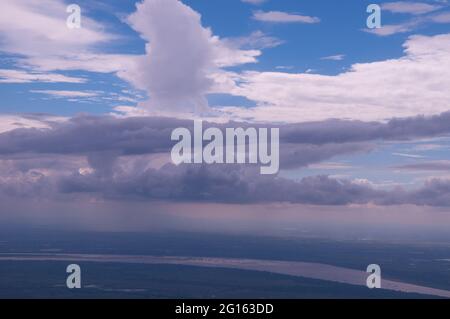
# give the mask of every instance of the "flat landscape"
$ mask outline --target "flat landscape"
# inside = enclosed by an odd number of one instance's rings
[[[353,240],[341,241],[317,238],[284,238],[241,236],[203,236],[186,233],[171,234],[47,232],[37,230],[24,233],[9,231],[2,232],[0,243],[0,298],[235,298],[434,298],[445,297],[450,290],[450,264],[448,260],[450,249],[447,245],[439,243],[419,244],[370,242]],[[381,265],[385,289],[369,289],[364,286],[365,269],[371,262]],[[79,264],[82,270],[82,289],[67,289],[66,284],[66,266],[72,263]],[[407,293],[407,287],[420,287],[413,293]],[[396,283],[396,291],[392,290],[392,282]]]

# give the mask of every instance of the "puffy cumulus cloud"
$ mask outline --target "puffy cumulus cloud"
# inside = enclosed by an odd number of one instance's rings
[[[418,114],[432,115],[447,111],[450,106],[450,45],[450,33],[434,36],[412,36],[404,43],[405,55],[401,58],[375,62],[354,64],[350,70],[334,76],[315,74],[299,74],[276,72],[245,72],[241,74],[233,73],[226,79],[221,79],[223,92],[245,97],[258,103],[257,107],[246,109],[229,107],[225,109],[232,117],[250,119],[258,121],[277,121],[294,122],[320,120],[332,118],[367,120],[385,120],[389,118],[414,116]]]
[[[37,170],[15,171],[6,177],[2,174],[0,188],[0,196],[10,196],[28,198],[76,200],[80,195],[83,199],[87,194],[94,200],[184,202],[228,203],[237,204],[284,203],[337,206],[357,204],[372,204],[382,206],[405,205],[450,207],[450,181],[435,179],[417,189],[408,191],[399,187],[389,191],[374,188],[368,183],[353,182],[349,180],[331,178],[327,176],[313,176],[304,178],[298,181],[277,177],[260,175],[258,170],[251,167],[240,165],[184,165],[176,166],[168,164],[159,169],[150,168],[125,170],[126,159],[122,159],[114,164],[114,170],[88,171],[75,171],[71,174],[46,175]]]
[[[13,83],[34,82],[61,82],[80,83],[86,80],[49,72],[72,71],[84,71],[115,74],[138,88],[146,90],[151,99],[140,107],[173,112],[183,110],[200,112],[207,110],[206,94],[210,89],[212,83],[211,74],[220,72],[220,68],[255,62],[261,51],[254,49],[244,50],[234,46],[214,35],[211,30],[202,26],[199,14],[178,0],[145,0],[136,4],[136,11],[125,20],[147,43],[145,55],[104,52],[102,44],[110,44],[120,37],[107,31],[104,26],[88,17],[88,13],[83,11],[81,29],[70,29],[66,27],[67,14],[66,9],[67,4],[60,0],[29,1],[19,0],[3,4],[0,16],[0,50],[14,56],[14,63],[22,69],[0,70],[0,82]],[[275,39],[260,36],[259,42],[263,41],[266,45]]]
[[[0,196],[11,196],[32,198],[53,199],[67,197],[72,198],[88,194],[97,199],[168,201],[181,202],[252,203],[285,202],[331,205],[344,205],[352,203],[366,203],[381,195],[380,191],[375,191],[368,186],[350,182],[331,179],[325,176],[309,177],[299,181],[260,175],[258,169],[252,166],[236,165],[179,165],[167,164],[159,168],[153,168],[127,156],[119,159],[104,152],[90,155],[88,161],[93,170],[79,170],[76,165],[83,166],[87,163],[79,159],[74,159],[64,164],[63,159],[68,157],[50,159],[47,155],[39,157],[34,163],[26,157],[18,158],[14,161],[2,160]]]
[[[109,199],[126,199],[159,200],[190,202],[247,203],[285,202],[328,205],[344,205],[352,203],[366,203],[378,197],[381,193],[364,186],[347,181],[334,180],[324,176],[309,177],[296,182],[288,179],[261,176],[258,170],[240,165],[185,165],[175,166],[170,163],[160,169],[148,169],[135,175],[118,173],[108,178],[102,178],[94,174],[85,176],[78,174],[58,180],[59,191],[63,193],[96,193]]]
[[[426,182],[423,187],[410,193],[406,195],[406,199],[404,199],[404,202],[409,202],[413,203],[417,205],[430,206],[442,206],[446,207],[450,206],[450,181],[446,179],[433,179]]]
[[[207,111],[225,118],[265,121],[296,122],[338,118],[368,120],[382,120],[396,116],[401,117],[422,114],[437,114],[448,110],[449,92],[450,34],[434,36],[413,36],[405,44],[405,55],[401,58],[375,62],[354,64],[350,70],[334,76],[272,72],[225,72],[224,67],[256,62],[261,49],[279,45],[282,41],[261,32],[255,32],[246,37],[231,39],[222,39],[214,35],[212,31],[202,25],[200,15],[179,0],[146,0],[137,4],[136,9],[126,20],[147,43],[145,54],[137,55],[103,52],[97,44],[114,40],[116,36],[105,31],[103,26],[83,15],[83,28],[72,30],[65,27],[66,14],[64,2],[59,0],[31,1],[18,0],[9,2],[2,7],[0,27],[0,50],[22,56],[16,62],[21,66],[21,70],[0,70],[0,82],[58,82],[79,83],[87,80],[49,72],[77,70],[116,74],[136,87],[146,90],[151,99],[140,104],[138,109],[118,108],[119,111],[147,114],[146,110],[154,110],[161,114],[175,114]],[[209,110],[205,97],[209,93],[222,93],[245,97],[257,103],[256,108],[226,107],[223,112]],[[301,19],[294,16],[262,12],[263,16],[270,19]],[[435,18],[445,23],[445,11]]]
[[[211,85],[211,81],[208,77],[208,72],[214,65],[214,55],[212,43],[212,34],[210,30],[202,27],[200,15],[184,4],[175,0],[148,0],[137,4],[136,11],[128,19],[130,24],[148,43],[146,47],[147,56],[141,60],[138,71],[133,73],[130,80],[148,91],[151,97],[150,106],[166,109],[180,109],[191,108],[198,111],[205,111],[207,103],[205,96]]]
[[[147,43],[145,56],[138,59],[135,67],[120,74],[136,86],[146,90],[149,94],[150,100],[140,105],[145,108],[176,111],[187,111],[201,113],[208,110],[206,95],[210,90],[213,82],[209,75],[218,68],[256,61],[255,57],[261,53],[256,50],[242,51],[237,48],[233,48],[213,35],[211,30],[202,26],[200,14],[178,0],[146,0],[136,5],[136,12],[129,16],[127,20],[131,27],[138,32]]]
[[[53,198],[58,195],[57,185],[57,181],[64,176],[68,175],[82,167],[88,167],[86,159],[82,156],[70,156],[53,154],[49,155],[22,154],[6,158],[0,158],[0,182],[1,196],[14,196],[25,197],[29,196],[47,198]]]

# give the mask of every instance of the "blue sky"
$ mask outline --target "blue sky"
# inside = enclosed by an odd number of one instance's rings
[[[386,36],[378,36],[364,32],[367,15],[366,8],[371,1],[352,0],[343,2],[323,1],[266,1],[257,6],[237,0],[217,1],[192,0],[183,2],[201,14],[203,26],[212,28],[213,33],[221,38],[233,39],[247,37],[256,31],[281,43],[274,47],[264,48],[256,63],[245,64],[229,68],[233,70],[280,71],[294,73],[310,72],[326,75],[335,75],[347,70],[355,63],[370,62],[402,57],[403,53],[402,45],[410,34],[434,35],[447,32],[450,25],[443,23],[425,23],[410,31]],[[60,72],[72,76],[85,78],[87,83],[13,83],[1,85],[0,91],[7,103],[1,104],[1,111],[10,113],[23,112],[46,112],[54,114],[71,115],[81,112],[96,113],[110,113],[112,106],[123,105],[123,101],[113,100],[110,94],[122,94],[121,90],[134,90],[133,86],[112,74],[89,72],[83,70],[67,71]],[[135,10],[135,1],[95,1],[78,1],[84,15],[102,24],[106,32],[118,35],[120,39],[97,45],[101,53],[140,54],[145,53],[145,41],[123,20]],[[293,14],[300,14],[320,18],[320,23],[307,24],[303,23],[271,23],[257,21],[251,17],[258,11],[280,11]],[[44,94],[35,92],[46,90],[69,90],[98,92],[99,98],[71,99],[50,99]],[[252,106],[252,101],[242,97],[231,96],[227,94],[210,94],[209,99],[213,106],[227,105]],[[394,13],[384,10],[382,16],[383,24],[402,24],[416,17],[407,13]],[[2,69],[15,69],[17,55],[2,52],[0,58]],[[419,2],[443,7],[429,14],[446,12],[447,4],[440,1]],[[335,60],[323,59],[335,56]],[[61,16],[68,15],[63,12]]]
[[[135,190],[150,189],[148,196],[153,198],[152,180],[160,178],[165,182],[176,176],[190,173],[171,166],[174,175],[166,176],[167,171],[151,171],[160,164],[166,164],[157,151],[166,150],[165,139],[146,125],[168,125],[159,129],[165,133],[176,120],[199,118],[220,124],[229,121],[276,125],[292,134],[284,143],[285,156],[290,162],[279,174],[286,188],[294,180],[304,189],[312,186],[311,194],[291,194],[295,201],[305,195],[304,203],[329,203],[337,187],[344,194],[333,202],[356,204],[365,203],[450,204],[448,193],[450,143],[446,121],[450,107],[450,6],[444,0],[380,2],[382,28],[372,30],[366,29],[367,7],[372,1],[351,0],[343,1],[146,0],[138,3],[134,1],[76,1],[81,8],[82,28],[70,30],[66,25],[68,3],[61,0],[18,0],[4,5],[0,14],[0,145],[5,167],[19,161],[4,173],[17,182],[17,191],[46,188],[36,184],[36,173],[56,188],[55,193],[94,193],[101,197],[134,194]],[[160,146],[155,150],[139,144],[143,137]],[[150,185],[127,188],[143,180],[149,174]],[[98,158],[105,160],[110,171],[98,166]],[[229,186],[235,192],[236,186],[254,182],[245,180]],[[50,154],[58,158],[57,165],[45,157]],[[154,123],[155,116],[166,117],[166,121]],[[148,156],[153,161],[150,167],[143,165]],[[229,175],[245,178],[252,175],[247,173]],[[117,175],[130,184],[120,185]],[[394,189],[399,198],[389,198]],[[283,188],[273,180],[275,190]],[[228,201],[219,194],[217,201]],[[433,187],[432,196],[425,191]]]

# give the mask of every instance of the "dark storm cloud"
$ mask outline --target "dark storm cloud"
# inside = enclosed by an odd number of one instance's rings
[[[95,197],[122,200],[241,203],[285,202],[324,205],[373,204],[384,205],[411,204],[437,206],[450,206],[450,182],[436,180],[429,182],[420,189],[409,191],[399,188],[387,192],[368,185],[322,176],[308,177],[297,181],[275,176],[261,176],[257,167],[249,165],[166,165],[158,170],[133,159],[160,153],[169,154],[174,143],[170,139],[172,129],[179,127],[193,128],[193,121],[164,118],[118,118],[107,116],[79,116],[64,122],[49,122],[51,129],[18,129],[0,134],[0,159],[3,163],[0,169],[0,193],[28,198],[91,195]],[[338,155],[369,151],[374,140],[400,140],[443,135],[450,132],[450,112],[438,116],[395,119],[385,123],[370,123],[332,120],[323,122],[280,125],[280,159],[282,168],[296,168],[323,161]],[[220,127],[245,127],[251,125],[243,123],[212,124],[204,123],[204,129],[212,125]],[[80,171],[79,168],[89,166],[92,171]]]
[[[28,129],[22,128],[0,134],[0,155],[6,156],[23,153],[52,154],[79,155],[86,155],[93,166],[107,166],[119,156],[128,155],[136,155],[160,153],[169,153],[174,144],[170,139],[173,129],[180,127],[185,127],[193,130],[193,121],[164,118],[144,117],[122,119],[108,116],[80,116],[61,123],[51,123],[51,129]],[[316,145],[308,143],[285,143],[283,137],[280,142],[280,159],[282,168],[290,168],[301,167],[328,159],[337,155],[367,151],[371,149],[370,145],[361,143],[343,143],[339,144],[333,143]],[[204,123],[204,129],[214,125],[224,131],[226,127],[249,127],[248,123],[236,123],[218,124]],[[279,129],[283,132],[284,126]]]
[[[70,174],[61,174],[45,175],[36,170],[31,170],[24,172],[15,171],[13,175],[9,175],[8,183],[0,183],[0,195],[13,196],[26,199],[64,198],[77,201],[78,196],[90,195],[94,197],[122,201],[151,201],[228,203],[245,204],[280,202],[319,205],[377,204],[385,206],[407,204],[450,207],[450,181],[436,180],[429,181],[421,188],[408,191],[399,187],[388,191],[375,188],[369,184],[363,184],[331,178],[327,176],[310,176],[297,181],[270,175],[261,175],[256,167],[240,165],[179,165],[167,164],[158,170],[153,168],[124,170],[123,165],[127,160],[123,159],[109,165],[107,169],[97,170],[84,175],[75,170]]]
[[[348,143],[338,144],[334,143],[318,145],[310,144],[301,144],[281,143],[280,148],[280,167],[283,169],[288,169],[308,166],[308,165],[324,161],[339,155],[359,153],[362,152],[368,152],[372,150],[373,146],[367,143]]]
[[[154,153],[167,150],[171,146],[170,135],[173,129],[188,124],[184,121],[164,118],[137,118],[119,119],[107,116],[81,116],[73,118],[66,122],[56,123],[51,123],[51,129],[22,128],[0,134],[0,154],[28,153],[26,152],[60,154],[85,154],[93,152],[115,152],[121,155]]]
[[[196,201],[234,203],[251,203],[284,202],[330,205],[343,205],[351,203],[366,203],[380,195],[369,187],[356,184],[346,181],[339,181],[324,176],[310,177],[297,181],[269,176],[260,175],[257,169],[240,165],[184,165],[176,166],[168,164],[160,170],[149,169],[137,175],[123,175],[119,174],[111,177],[100,176],[96,174],[85,176],[79,174],[61,179],[59,185],[61,193],[82,193],[97,192],[107,198],[128,199],[184,201]]]
[[[358,142],[380,140],[407,140],[417,138],[438,136],[450,133],[450,112],[446,112],[439,115],[429,117],[421,116],[406,118],[392,119],[386,123],[336,120],[287,125],[280,133],[283,141],[294,143],[308,143],[317,144]]]
[[[450,206],[450,181],[448,180],[432,179],[434,180],[429,181],[420,189],[412,192],[406,195],[405,202],[409,202],[416,205],[427,206],[443,206],[447,207]]]
[[[168,151],[174,143],[170,141],[170,135],[173,129],[179,127],[193,128],[192,121],[166,118],[144,117],[122,119],[108,116],[79,116],[62,123],[50,122],[51,129],[18,129],[0,134],[0,154],[9,154],[25,152],[65,154],[75,154],[102,151],[114,151],[121,155],[134,154],[144,154]],[[280,142],[288,144],[310,144],[314,145],[365,142],[377,140],[401,140],[425,137],[431,137],[450,133],[450,112],[430,117],[417,116],[412,118],[394,119],[386,123],[335,120],[295,124],[267,125],[271,127],[280,127]],[[204,124],[205,128],[213,125],[220,128],[258,126],[245,123],[230,122],[226,124]]]
[[[69,177],[65,177],[58,181],[59,192],[68,194],[81,193],[96,193],[108,199],[160,200],[186,202],[211,202],[244,204],[280,202],[321,205],[338,205],[359,204],[396,205],[407,204],[450,207],[450,181],[434,180],[428,182],[420,189],[408,191],[398,187],[389,191],[377,189],[368,184],[355,183],[347,180],[334,179],[327,176],[313,176],[304,178],[298,181],[279,177],[260,175],[258,170],[251,167],[239,165],[184,165],[176,166],[168,164],[160,170],[148,169],[139,174],[117,174],[113,177],[94,174],[85,176],[78,174]]]

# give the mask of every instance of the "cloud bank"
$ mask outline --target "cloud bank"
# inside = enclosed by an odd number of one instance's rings
[[[429,181],[421,188],[410,190],[399,188],[388,190],[373,188],[369,183],[321,176],[313,176],[298,180],[279,177],[260,176],[257,167],[241,165],[185,165],[175,166],[168,161],[168,154],[173,144],[170,138],[172,128],[193,126],[191,121],[163,118],[119,118],[108,116],[80,116],[61,122],[48,122],[48,128],[27,128],[17,129],[0,134],[0,157],[3,164],[1,193],[5,196],[56,198],[86,194],[98,198],[120,200],[217,202],[222,203],[261,203],[284,202],[319,205],[342,205],[359,204],[396,205],[407,204],[437,206],[450,206],[450,181],[437,179]],[[439,116],[395,119],[387,123],[348,121],[331,121],[283,125],[280,129],[281,169],[304,167],[339,155],[370,151],[374,140],[402,140],[446,135],[450,133],[449,112]],[[244,123],[228,123],[218,127],[242,126]]]

